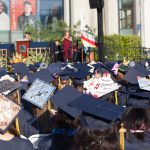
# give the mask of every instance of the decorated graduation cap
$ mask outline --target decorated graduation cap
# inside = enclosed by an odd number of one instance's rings
[[[80,113],[79,112],[76,108],[73,108],[67,105],[70,101],[71,102],[76,99],[80,97],[82,94],[76,90],[76,89],[71,86],[67,86],[65,87],[60,91],[58,92],[50,99],[53,104],[58,108],[68,114],[74,118],[78,117]]]
[[[101,97],[110,93],[114,91],[119,89],[120,85],[119,84],[114,82],[111,78],[112,77],[101,77],[103,78],[95,79],[91,78],[90,80],[84,82],[84,88],[86,88],[86,93],[89,94],[90,94],[97,97]]]
[[[28,101],[36,106],[40,108],[43,108],[44,106],[52,95],[56,88],[57,87],[55,87],[44,81],[37,78],[32,84],[30,87],[23,96],[23,99]]]
[[[150,79],[145,78],[147,77],[141,78],[142,77],[137,77],[140,89],[148,91],[150,91]]]
[[[28,67],[23,63],[16,63],[18,64],[13,64],[12,66],[14,70],[12,71],[17,74],[25,75],[29,74],[29,70],[30,71]]]
[[[2,94],[7,95],[17,89],[21,87],[21,84],[17,82],[12,82],[8,80],[3,80],[5,81],[0,81],[0,93],[4,93]]]
[[[117,106],[113,104],[103,100],[98,100],[95,98],[89,95],[83,95],[81,96],[72,102],[68,103],[68,105],[74,107],[83,112],[98,118],[104,120],[108,122],[114,122],[120,119],[121,119],[123,112],[124,114],[125,108],[121,107],[122,106]]]
[[[5,68],[1,67],[0,68],[0,78],[3,76],[7,75],[7,72]]]
[[[44,69],[42,70],[41,70],[35,73],[31,74],[30,74],[27,76],[28,78],[29,83],[33,83],[35,79],[39,78],[40,79],[45,81],[46,82],[50,83],[54,81],[54,79],[51,75],[48,70]]]
[[[0,133],[4,134],[9,128],[15,119],[18,115],[21,110],[21,107],[6,97],[2,94],[0,92]]]

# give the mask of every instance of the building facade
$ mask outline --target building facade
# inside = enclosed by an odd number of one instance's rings
[[[104,0],[105,3],[103,11],[104,33],[105,35],[118,34],[124,34],[122,35],[131,34],[135,34],[141,37],[142,46],[150,49],[150,16],[149,18],[150,10],[150,0]],[[81,21],[83,25],[87,25],[93,29],[97,29],[97,9],[90,9],[89,0],[28,0],[31,4],[32,8],[32,12],[35,18],[45,26],[49,23],[56,19],[63,19],[69,26],[73,26],[75,24],[79,21]],[[19,16],[23,15],[24,11],[24,0],[10,0],[3,0],[3,1],[7,7],[7,11],[6,13],[10,19],[10,29],[5,30],[1,30],[2,27],[0,25],[0,41],[5,42],[14,42],[17,38],[22,38],[23,34],[22,30],[18,28]],[[1,0],[0,1],[0,9],[1,7]]]

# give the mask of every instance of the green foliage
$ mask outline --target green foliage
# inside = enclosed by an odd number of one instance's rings
[[[29,55],[27,59],[26,60],[26,64],[28,65],[33,64],[37,62],[46,63],[48,65],[50,62],[50,58],[47,51],[46,51],[43,53],[36,53],[36,51],[30,50],[29,53]]]
[[[112,35],[108,36],[104,36],[104,48],[105,58],[108,60],[113,60],[115,61],[121,59],[119,60],[123,60],[124,57],[129,60],[137,60],[141,59],[141,46],[140,37],[139,37],[136,35]],[[98,51],[97,49],[95,50],[96,54],[96,58],[98,58]]]
[[[4,57],[0,57],[0,67],[7,67],[6,60]]]

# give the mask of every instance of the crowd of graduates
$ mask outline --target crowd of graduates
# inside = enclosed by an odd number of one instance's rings
[[[150,150],[150,95],[149,88],[144,88],[150,85],[146,84],[142,89],[138,80],[143,78],[149,82],[150,73],[149,66],[150,60],[145,60],[141,62],[129,62],[121,61],[101,63],[93,61],[88,63],[66,63],[60,62],[52,63],[47,66],[41,63],[37,63],[27,66],[23,63],[14,64],[11,66],[11,70],[8,71],[4,68],[0,67],[0,88],[2,83],[7,80],[11,83],[12,82],[19,83],[20,85],[17,89],[13,90],[8,94],[4,94],[3,89],[0,89],[0,94],[2,94],[10,100],[14,102],[21,107],[16,117],[12,118],[11,113],[6,113],[7,109],[3,103],[3,96],[0,96],[0,150],[32,150],[36,149],[41,150],[142,150]],[[34,83],[36,79],[38,79],[56,88],[55,90],[50,96],[43,107],[39,109],[35,98],[35,103],[31,103],[22,97],[30,88]],[[111,90],[106,88],[103,95],[99,93],[96,95],[92,90],[97,89],[97,92],[101,92],[101,88],[97,87],[101,84],[101,79],[103,79],[103,86],[107,86],[108,77],[112,81]],[[12,119],[5,130],[2,128],[3,124],[3,116],[6,115]],[[118,88],[113,89],[113,84],[117,84]]]

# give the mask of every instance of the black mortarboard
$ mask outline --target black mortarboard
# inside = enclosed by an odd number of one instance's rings
[[[34,80],[38,78],[45,81],[45,82],[50,83],[54,81],[54,79],[51,75],[48,70],[44,69],[42,70],[41,70],[35,73],[31,74],[30,74],[27,76],[28,78],[29,83],[33,83]]]
[[[141,72],[137,70],[134,68],[130,68],[130,69],[126,74],[124,78],[124,80],[126,80],[128,82],[132,84],[138,84],[137,76],[145,77],[145,75]]]
[[[70,76],[66,75],[62,76],[59,78],[62,80],[69,80],[70,78]]]
[[[18,64],[13,64],[12,66],[14,70],[12,71],[17,74],[25,75],[29,74],[29,70],[30,71],[28,67],[23,63],[16,63]]]
[[[15,119],[18,115],[21,109],[21,107],[6,97],[0,93],[0,131],[1,133],[5,133],[11,125]]]
[[[104,120],[113,122],[118,120],[121,119],[123,112],[124,114],[125,108],[121,107],[122,106],[117,106],[113,104],[103,100],[99,100],[89,95],[82,95],[82,96],[78,98],[72,102],[67,105],[77,108],[79,110],[95,117],[97,117]]]
[[[104,64],[107,68],[112,69],[116,62],[114,61],[110,61],[108,62],[107,62]]]
[[[87,71],[88,71],[92,68],[86,65],[88,64],[82,63],[75,63],[72,65],[80,71],[84,71],[82,70]]]
[[[6,95],[21,87],[20,83],[16,82],[12,82],[8,80],[3,80],[5,81],[0,81],[0,93],[2,93]]]
[[[51,75],[57,75],[61,73],[62,72],[61,67],[60,68],[57,64],[54,63],[50,64],[47,68],[47,69]]]
[[[81,70],[83,71],[78,71],[71,73],[71,77],[75,79],[83,79],[87,77],[88,76],[92,75],[93,74],[87,71]]]
[[[79,112],[76,108],[73,108],[67,105],[70,101],[71,102],[77,98],[79,98],[82,94],[76,90],[76,89],[71,86],[67,86],[65,87],[60,91],[59,91],[50,99],[52,103],[54,103],[55,106],[68,114],[74,118],[78,117],[80,113]]]
[[[139,63],[136,63],[134,67],[134,69],[135,69],[142,73],[144,77],[145,76],[150,75],[150,71],[149,70],[148,71],[146,67]]]
[[[7,75],[7,73],[6,69],[2,67],[1,69],[0,67],[0,78],[3,76]]]
[[[122,64],[120,66],[119,64],[118,71],[124,73],[125,73],[131,68],[129,66]]]

